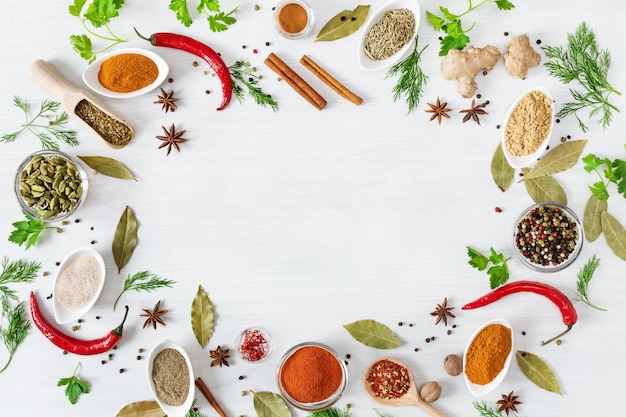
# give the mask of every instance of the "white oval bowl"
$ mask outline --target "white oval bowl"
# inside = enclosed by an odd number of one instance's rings
[[[363,30],[358,45],[358,63],[361,69],[365,71],[374,71],[387,68],[397,63],[406,56],[413,47],[415,42],[415,36],[418,30],[421,19],[421,10],[417,0],[392,0],[380,8],[368,18],[363,26]],[[364,44],[365,38],[368,34],[373,26],[381,20],[384,14],[390,10],[400,8],[405,8],[409,9],[413,12],[415,19],[415,31],[410,41],[396,53],[387,59],[381,60],[372,60],[364,53]]]
[[[168,74],[169,70],[169,66],[160,56],[153,52],[142,48],[128,48],[105,54],[99,57],[85,69],[82,75],[83,80],[88,87],[95,92],[106,97],[119,98],[129,98],[138,96],[150,92],[160,85],[164,81]],[[126,93],[115,92],[104,87],[99,81],[98,76],[102,63],[106,60],[114,56],[122,54],[134,54],[142,55],[151,59],[157,65],[158,71],[158,75],[154,82],[149,85],[138,90]]]
[[[183,348],[174,342],[169,340],[161,340],[151,350],[148,357],[147,370],[147,375],[150,389],[156,401],[163,411],[168,417],[184,417],[189,411],[193,403],[195,395],[195,379],[192,364],[189,356]],[[154,383],[152,377],[153,363],[155,358],[159,353],[168,348],[176,349],[184,358],[189,371],[189,390],[188,395],[184,403],[179,406],[168,405],[162,402],[157,395]]]
[[[471,394],[477,397],[485,395],[496,389],[504,379],[508,371],[512,357],[514,340],[512,327],[508,321],[504,319],[493,319],[480,326],[472,335],[466,347],[463,357],[463,375],[467,386]],[[470,381],[465,372],[465,365],[467,361],[467,353],[469,348],[476,337],[484,328],[493,324],[501,324],[511,329],[511,350],[505,361],[504,367],[496,377],[489,383],[485,385],[474,384],[474,383]]]
[[[106,271],[105,263],[103,258],[95,249],[88,247],[80,248],[72,252],[61,262],[53,283],[53,307],[55,320],[60,324],[65,324],[77,320],[88,312],[96,302],[100,295],[104,286]],[[57,281],[62,272],[66,269],[70,262],[81,255],[88,255],[95,258],[99,264],[102,271],[102,276],[98,287],[93,297],[86,305],[79,309],[68,309],[59,303],[56,288]]]
[[[510,108],[507,114],[502,132],[502,147],[506,160],[513,168],[518,169],[524,168],[529,166],[536,162],[544,153],[551,137],[555,119],[554,110],[554,102],[553,100],[551,106],[552,110],[552,116],[550,128],[544,140],[534,153],[524,156],[516,156],[511,154],[508,150],[505,143],[505,136],[506,128],[513,112],[522,99],[528,94],[534,91],[539,91],[551,99],[553,99],[549,91],[543,87],[536,87],[524,92],[513,104]]]

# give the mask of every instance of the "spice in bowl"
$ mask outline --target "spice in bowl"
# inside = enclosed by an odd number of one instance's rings
[[[290,349],[280,360],[277,371],[277,383],[284,398],[292,405],[301,409],[310,411],[321,410],[329,407],[339,400],[347,384],[347,369],[340,357],[330,348],[322,344],[311,342],[297,345]]]
[[[563,269],[574,261],[580,252],[583,242],[582,236],[583,232],[579,221],[575,214],[567,207],[558,203],[538,203],[524,210],[515,223],[514,240],[518,256],[523,263],[536,271],[553,272]]]
[[[271,351],[271,340],[268,333],[264,330],[259,328],[246,328],[237,337],[236,341],[237,351],[240,357],[247,362],[258,362],[268,357]]]
[[[299,0],[285,0],[278,4],[275,9],[274,16],[274,24],[279,34],[288,39],[299,39],[308,35],[312,31],[314,17],[313,12],[309,5],[303,1]]]
[[[175,406],[179,406],[183,404],[187,398],[189,393],[189,383],[190,379],[189,372],[185,359],[179,351],[173,348],[165,348],[156,355],[153,362],[152,377],[154,383],[157,396],[161,401],[168,405]]]
[[[416,21],[415,16],[411,10],[406,8],[398,8],[387,11],[378,22],[373,25],[365,37],[363,44],[364,53],[371,59],[377,61],[384,60],[396,54],[406,45],[412,40],[416,30]]]
[[[159,70],[155,62],[147,56],[136,53],[124,53],[112,56],[104,60],[101,65],[98,74],[98,79],[101,85],[109,90],[120,93],[127,93],[139,90],[152,84],[157,78],[159,74]]]

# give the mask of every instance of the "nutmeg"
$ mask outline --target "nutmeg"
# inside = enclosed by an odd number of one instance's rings
[[[452,376],[457,376],[461,374],[463,369],[461,357],[455,354],[449,354],[444,360],[444,367],[447,373]]]
[[[440,397],[442,388],[436,381],[431,381],[426,383],[421,387],[419,395],[425,402],[430,403],[436,401]]]

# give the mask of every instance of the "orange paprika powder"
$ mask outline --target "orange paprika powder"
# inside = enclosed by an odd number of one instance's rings
[[[510,328],[501,324],[491,324],[480,331],[471,344],[467,352],[464,371],[470,381],[479,385],[486,385],[496,378],[499,373],[503,370],[506,360],[512,349],[512,334]]]
[[[125,53],[113,56],[103,61],[98,75],[98,79],[102,86],[114,92],[125,93],[136,91],[153,83],[158,76],[159,72],[156,63],[151,59],[143,55],[134,53]]]
[[[309,18],[306,9],[301,5],[297,3],[288,3],[282,7],[278,12],[278,25],[286,32],[292,34],[297,34],[301,32],[306,28]]]
[[[282,367],[280,374],[280,380],[283,388],[290,397],[301,403],[317,403],[328,399],[339,389],[343,380],[343,370],[337,358],[329,350],[313,345],[308,345],[300,348],[288,357]]]

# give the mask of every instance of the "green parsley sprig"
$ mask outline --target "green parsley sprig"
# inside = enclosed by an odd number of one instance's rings
[[[57,229],[57,231],[62,230],[55,226],[49,226],[46,222],[36,219],[24,212],[23,213],[27,220],[12,223],[12,225],[15,229],[10,233],[8,240],[21,246],[26,242],[26,250],[35,245],[41,233],[47,229]]]
[[[597,122],[605,129],[609,126],[612,120],[614,111],[619,112],[618,108],[609,102],[609,97],[612,93],[622,95],[608,83],[608,73],[611,63],[610,51],[599,49],[594,32],[587,27],[586,23],[582,22],[573,34],[567,34],[568,43],[567,47],[546,46],[542,47],[549,61],[544,64],[547,68],[550,75],[558,79],[565,85],[575,80],[581,86],[582,90],[569,89],[573,100],[564,104],[562,108],[555,116],[564,118],[570,115],[575,116],[582,131],[587,133],[588,127],[579,116],[579,112],[585,109],[590,109],[589,118],[597,116]]]
[[[84,9],[87,0],[76,0],[67,8],[72,16],[78,17],[84,29],[91,35],[109,43],[103,48],[94,52],[91,38],[87,34],[75,35],[70,35],[70,42],[73,48],[80,56],[91,64],[97,58],[97,54],[101,53],[125,41],[113,33],[109,26],[110,20],[120,15],[119,11],[124,4],[124,0],[94,0]],[[106,34],[96,32],[96,29],[103,31],[106,30]],[[88,22],[93,29],[88,28]]]
[[[6,348],[9,354],[8,360],[2,368],[0,368],[0,373],[7,369],[18,347],[24,340],[27,336],[30,325],[30,322],[24,307],[24,303],[20,302],[14,307],[7,306],[5,310],[3,306],[3,315],[7,318],[8,324],[6,327],[0,327],[0,340]]]
[[[617,184],[618,192],[626,197],[626,161],[619,159],[612,160],[608,158],[600,158],[593,154],[589,154],[582,158],[584,165],[584,170],[590,173],[594,172],[601,178],[596,182],[589,186],[590,191],[597,196],[599,200],[607,200],[609,197],[608,185],[611,183]]]
[[[487,269],[487,272],[490,277],[490,288],[494,289],[508,281],[509,275],[507,261],[512,258],[505,258],[503,254],[497,252],[491,247],[489,256],[484,255],[475,249],[467,246],[467,253],[470,258],[468,262],[472,267],[477,269],[480,271]],[[493,265],[486,269],[491,263]]]
[[[244,86],[248,91],[248,93],[255,103],[263,107],[269,106],[274,111],[278,111],[278,103],[268,94],[264,93],[262,89],[257,85],[261,78],[255,73],[255,68],[248,62],[242,59],[236,61],[233,65],[229,66],[229,70],[233,84],[233,93],[239,102],[242,102],[244,98]]]
[[[76,367],[72,376],[66,378],[62,378],[58,381],[57,386],[66,386],[65,393],[69,400],[71,404],[76,404],[78,397],[82,394],[89,393],[89,387],[87,382],[77,377],[77,372],[80,365],[80,361]]]
[[[422,96],[424,87],[427,82],[428,76],[424,74],[420,66],[421,55],[428,45],[425,45],[420,51],[418,48],[419,36],[416,36],[414,49],[406,58],[391,67],[386,74],[386,78],[400,75],[392,91],[394,101],[399,100],[403,95],[408,106],[408,114],[417,107]]]
[[[238,9],[238,6],[228,12],[224,12],[221,10],[221,6],[218,0],[200,0],[196,8],[197,12],[206,16],[206,18],[209,23],[209,27],[212,32],[221,32],[227,30],[229,26],[233,24],[237,21],[234,15]],[[175,14],[177,19],[186,27],[188,27],[192,24],[193,20],[188,8],[187,0],[170,0],[169,7]]]
[[[512,10],[515,6],[509,0],[482,0],[475,4],[470,0],[468,0],[468,6],[466,10],[459,14],[452,14],[447,7],[439,6],[440,16],[426,10],[427,20],[432,24],[435,30],[445,32],[446,36],[441,39],[441,47],[439,52],[439,56],[446,56],[450,49],[457,49],[461,50],[469,43],[470,39],[467,34],[475,27],[476,23],[472,23],[469,28],[463,28],[461,18],[476,9],[487,3],[495,3],[499,10]]]
[[[177,282],[175,281],[161,278],[155,274],[151,273],[148,271],[140,271],[133,275],[128,277],[125,281],[121,292],[116,299],[113,306],[113,310],[115,310],[117,303],[126,291],[131,290],[142,292],[142,291],[149,292],[162,287],[170,287]]]
[[[600,263],[600,259],[593,255],[587,262],[579,271],[577,275],[577,287],[575,297],[572,299],[575,301],[581,301],[591,307],[603,311],[607,310],[594,305],[590,302],[588,294],[588,290],[589,284],[596,270]]]
[[[53,101],[45,100],[41,102],[39,110],[31,119],[30,114],[31,106],[23,99],[14,95],[13,104],[22,110],[25,117],[25,121],[18,130],[1,136],[0,141],[7,143],[14,142],[21,133],[26,130],[30,132],[38,138],[41,142],[43,149],[59,150],[58,140],[71,146],[75,146],[79,144],[75,131],[64,128],[68,121],[68,116],[66,112],[57,113],[60,107],[60,103]]]

